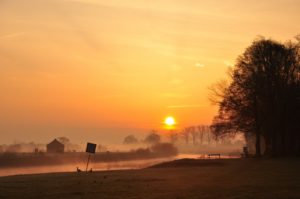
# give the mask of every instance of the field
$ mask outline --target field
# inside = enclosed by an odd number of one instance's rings
[[[261,160],[251,159],[205,160],[198,160],[184,159],[171,162],[160,164],[150,168],[138,170],[107,171],[88,173],[58,173],[46,174],[24,175],[4,177],[0,177],[0,198],[62,198],[66,199],[71,198],[134,198],[139,199],[170,198],[174,199],[219,198],[268,198],[273,199],[300,198],[300,159],[265,159]]]

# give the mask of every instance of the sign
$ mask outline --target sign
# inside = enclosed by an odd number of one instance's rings
[[[89,153],[95,153],[96,151],[96,146],[98,145],[91,143],[87,143],[86,152]]]

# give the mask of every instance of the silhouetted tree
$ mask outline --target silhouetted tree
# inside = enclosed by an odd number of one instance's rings
[[[173,144],[177,142],[178,140],[178,133],[173,131],[171,131],[169,135],[171,143],[173,143]]]
[[[198,136],[200,144],[202,145],[203,144],[204,136],[204,127],[201,125],[199,125],[195,128],[197,128],[199,136]]]
[[[133,135],[129,135],[125,137],[123,143],[126,144],[134,144],[138,143],[138,139]]]
[[[234,69],[230,75],[232,82],[228,87],[223,88],[222,92],[214,92],[223,98],[218,102],[219,106],[218,114],[214,119],[212,126],[213,131],[216,135],[221,136],[230,133],[243,132],[247,136],[254,135],[256,139],[256,155],[261,156],[260,141],[261,136],[265,137],[266,144],[266,152],[275,156],[280,156],[299,153],[300,138],[298,132],[299,132],[300,106],[300,80],[299,76],[300,72],[300,46],[291,42],[286,44],[282,44],[272,40],[260,39],[253,42],[251,46],[247,48],[243,55],[239,57]]]
[[[161,138],[159,134],[154,130],[152,130],[152,132],[148,135],[146,137],[144,141],[145,142],[149,144],[154,144],[160,142]]]
[[[189,143],[190,132],[188,127],[187,127],[183,129],[181,133],[181,135],[185,141],[186,144],[190,144]]]
[[[101,144],[98,144],[97,147],[97,152],[104,152],[108,151],[108,148],[105,146]]]
[[[69,143],[70,143],[70,139],[66,137],[59,137],[56,139],[60,142],[65,145]]]
[[[193,145],[196,145],[198,136],[198,132],[196,131],[196,127],[195,126],[191,126],[189,129],[190,133],[192,137]]]
[[[178,150],[173,144],[169,143],[158,143],[151,146],[151,151],[156,154],[159,155],[176,155],[178,154]]]

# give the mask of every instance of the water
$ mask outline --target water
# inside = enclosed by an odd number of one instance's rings
[[[180,154],[176,156],[168,158],[162,158],[143,160],[120,161],[114,162],[92,163],[89,166],[89,170],[91,167],[94,171],[115,170],[136,169],[140,169],[148,167],[162,162],[171,161],[177,159],[187,158],[202,159],[208,159],[208,155],[190,154]],[[53,173],[62,172],[76,172],[78,166],[84,172],[86,168],[86,163],[81,163],[79,164],[69,164],[50,166],[36,166],[28,167],[6,168],[0,168],[0,176],[22,175],[27,174]],[[239,158],[238,156],[234,156],[222,155],[221,157],[222,159],[233,158]],[[220,157],[213,157],[210,159],[218,158]]]

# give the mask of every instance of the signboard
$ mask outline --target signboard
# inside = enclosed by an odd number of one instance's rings
[[[98,145],[91,143],[87,143],[86,152],[89,153],[95,153],[96,151],[96,146]]]

